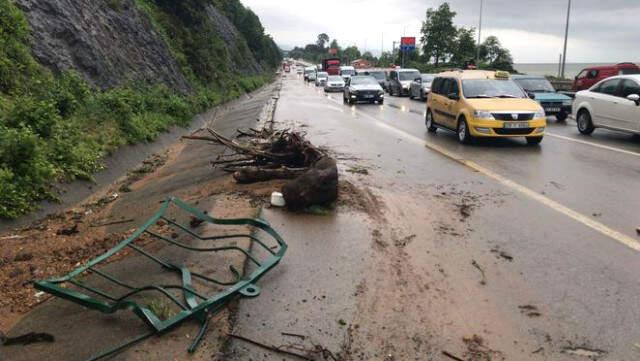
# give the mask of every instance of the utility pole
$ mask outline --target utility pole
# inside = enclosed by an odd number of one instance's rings
[[[484,0],[480,0],[480,15],[479,19],[478,36],[477,47],[476,62],[476,66],[479,66],[480,60],[480,51],[481,37],[483,21],[483,16]]]
[[[571,7],[571,0],[568,0],[567,18],[565,32],[564,47],[561,70],[561,78],[564,79],[565,77],[566,62],[567,56],[567,49],[568,37],[570,21]]]
[[[562,67],[563,54],[561,52],[559,55],[558,71],[557,73],[559,79],[561,77]]]

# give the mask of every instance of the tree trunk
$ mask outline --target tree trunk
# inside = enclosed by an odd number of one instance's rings
[[[245,184],[266,181],[274,179],[293,179],[303,174],[308,170],[305,168],[288,168],[284,167],[272,169],[268,169],[257,167],[245,167],[234,172],[233,177],[239,183]]]

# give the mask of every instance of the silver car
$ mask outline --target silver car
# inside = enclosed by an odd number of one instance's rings
[[[413,80],[410,85],[409,96],[412,100],[418,98],[424,101],[427,97],[431,90],[431,85],[435,77],[435,74],[421,74],[420,77]]]
[[[344,91],[345,83],[342,77],[338,75],[333,75],[328,77],[324,90],[326,92],[340,92]]]
[[[315,84],[317,87],[321,86],[325,86],[327,82],[328,76],[329,76],[327,72],[318,72],[316,76],[315,83]]]

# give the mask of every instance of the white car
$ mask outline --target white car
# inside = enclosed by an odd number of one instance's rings
[[[581,91],[576,94],[573,109],[573,114],[577,122],[578,130],[583,134],[590,134],[597,128],[604,128],[636,134],[640,134],[640,75],[624,75],[611,77],[601,81],[588,90]]]
[[[352,66],[341,66],[340,69],[340,74],[345,81],[345,83],[348,79],[356,74],[355,68]]]
[[[332,75],[330,76],[329,76],[325,86],[324,89],[325,92],[340,92],[344,91],[345,83],[342,77],[338,75]]]
[[[322,86],[323,88],[327,82],[327,80],[329,76],[327,72],[318,72],[316,76],[315,85],[318,87]]]

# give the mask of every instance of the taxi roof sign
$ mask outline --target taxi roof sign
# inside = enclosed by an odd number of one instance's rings
[[[509,79],[510,77],[510,73],[506,71],[503,71],[500,70],[496,71],[494,76],[495,76],[496,79]]]

